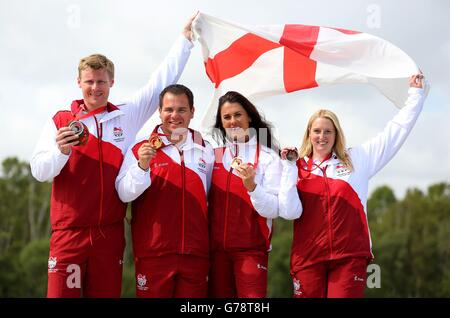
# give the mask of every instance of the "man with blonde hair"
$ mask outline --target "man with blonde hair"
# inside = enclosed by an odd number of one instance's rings
[[[114,105],[108,101],[109,92],[114,83],[114,64],[103,55],[95,54],[81,59],[78,69],[78,84],[82,92],[83,99],[73,101],[69,110],[58,111],[46,125],[33,154],[31,162],[32,175],[39,181],[53,180],[51,200],[51,220],[52,230],[48,268],[48,286],[47,297],[120,297],[124,245],[124,221],[126,206],[119,198],[115,188],[115,181],[126,151],[138,131],[158,107],[159,94],[165,87],[178,81],[190,54],[192,35],[191,27],[194,16],[187,23],[165,60],[154,73],[149,82],[126,103]]]
[[[88,56],[81,59],[79,63],[78,70],[78,76],[80,79],[82,75],[82,71],[87,69],[89,68],[95,70],[104,69],[106,70],[109,77],[109,78],[114,79],[114,65],[112,61],[111,61],[105,56],[101,54],[93,54]]]

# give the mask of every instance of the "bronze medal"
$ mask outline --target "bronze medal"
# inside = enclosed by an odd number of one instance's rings
[[[290,161],[294,161],[294,162],[298,160],[298,153],[296,149],[294,150],[288,150],[287,154],[286,155],[286,159]]]
[[[155,134],[151,136],[149,140],[150,146],[156,150],[162,147],[163,143],[163,142],[160,137],[156,134]]]
[[[81,146],[86,144],[88,140],[89,136],[89,132],[87,126],[82,122],[78,120],[74,120],[69,123],[68,126],[78,137],[79,139],[79,145]]]
[[[230,166],[234,169],[235,169],[240,165],[241,165],[243,161],[242,160],[240,157],[234,157],[231,162],[231,165]]]

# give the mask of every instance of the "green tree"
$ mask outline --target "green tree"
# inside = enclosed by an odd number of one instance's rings
[[[135,297],[136,285],[134,261],[132,246],[131,227],[130,223],[131,217],[131,205],[129,204],[127,209],[127,213],[125,227],[125,233],[126,245],[124,253],[124,262],[122,282],[122,290],[121,297],[125,297],[130,298]]]
[[[385,185],[386,186],[381,186],[375,189],[368,200],[367,205],[367,210],[371,212],[368,213],[368,217],[369,223],[376,222],[380,222],[382,216],[384,211],[397,201],[397,200],[392,189]]]
[[[378,200],[380,191],[376,190],[377,196],[371,196],[371,207],[377,209],[375,221],[370,223],[375,261],[373,262],[381,266],[382,285],[381,289],[371,289],[367,291],[367,296],[386,297],[449,297],[450,277],[449,273],[450,263],[450,185],[442,183],[430,186],[426,194],[417,189],[409,189],[404,199],[400,201],[389,200],[387,204],[379,204]],[[388,193],[386,188],[381,192]],[[369,220],[371,211],[369,206]]]
[[[293,222],[279,218],[275,220],[274,227],[274,233],[272,239],[272,250],[269,255],[268,282],[268,297],[292,297],[292,280],[290,276],[290,255],[293,231]]]
[[[40,288],[46,280],[46,266],[48,255],[48,241],[50,229],[49,218],[49,203],[51,184],[37,182],[32,176],[28,162],[21,162],[16,158],[7,158],[2,163],[2,176],[0,180],[0,216],[1,220],[0,225],[0,266],[2,270],[0,276],[0,295],[7,297],[36,297],[45,295],[45,289]],[[47,242],[46,246],[43,242]]]
[[[381,267],[381,288],[367,289],[366,296],[371,297],[450,297],[450,184],[445,182],[431,185],[426,193],[414,188],[409,189],[404,199],[397,199],[392,190],[387,185],[374,190],[368,201],[368,216],[375,258],[374,262]],[[0,179],[0,297],[45,297],[47,278],[47,262],[50,231],[49,210],[51,183],[39,183],[31,175],[29,165],[15,158],[7,158],[2,163],[2,173]],[[268,297],[292,297],[292,283],[289,272],[290,254],[292,239],[293,222],[278,218],[275,222],[274,234],[272,240],[272,250],[269,256]],[[130,226],[127,222],[125,232],[127,243],[124,258],[124,267],[122,297],[135,297],[135,281]],[[126,218],[130,220],[130,210],[128,209]]]
[[[23,271],[18,261],[18,251],[16,250],[10,249],[0,255],[0,297],[25,297],[23,290],[23,283],[25,283],[23,280]]]
[[[45,238],[29,242],[30,243],[24,246],[19,255],[18,261],[19,259],[20,268],[22,272],[21,281],[23,285],[21,296],[26,297],[43,297],[46,295],[47,285],[47,266],[49,250],[49,240]]]
[[[0,180],[0,216],[2,220],[0,224],[0,255],[5,252],[13,245],[23,246],[27,242],[49,236],[50,227],[49,220],[49,202],[51,187],[51,183],[39,183],[32,177],[29,165],[28,163],[19,161],[17,158],[6,158],[2,164],[3,176]]]

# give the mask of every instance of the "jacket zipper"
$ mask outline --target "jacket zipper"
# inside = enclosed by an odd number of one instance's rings
[[[225,209],[224,231],[223,242],[223,246],[225,250],[226,248],[227,227],[228,219],[229,199],[229,196],[230,182],[233,169],[234,168],[230,167],[230,171],[228,172],[226,188],[226,192]]]
[[[232,168],[230,164],[230,169],[228,173],[227,179],[226,190],[225,211],[224,230],[223,243],[224,251],[226,248],[227,226],[228,222],[228,217],[229,201],[229,197],[230,183],[231,177],[233,170],[233,166]],[[233,155],[230,149],[230,155],[231,153],[232,157],[236,157],[238,155],[239,149],[237,145],[235,145],[234,156]],[[223,159],[222,162],[222,166],[225,170],[225,168],[223,165]]]
[[[103,170],[103,163],[102,142],[102,125],[101,123],[99,124],[96,117],[94,116],[93,116],[95,120],[96,124],[98,140],[97,145],[98,145],[99,157],[100,179],[100,205],[99,218],[98,225],[100,226],[102,220],[103,212],[104,189]]]
[[[324,181],[325,179],[326,196],[327,210],[326,208],[328,219],[328,229],[329,241],[330,255],[330,259],[334,258],[333,257],[333,251],[332,244],[333,240],[332,225],[331,205],[330,198],[330,192],[328,180],[326,173],[326,170],[328,166],[325,166],[324,169],[321,169],[323,173]]]
[[[184,254],[185,236],[185,166],[183,150],[179,150],[180,157],[181,163],[182,184],[182,227],[181,236],[182,241],[181,248],[181,253]]]

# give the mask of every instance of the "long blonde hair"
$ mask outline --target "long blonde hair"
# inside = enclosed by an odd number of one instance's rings
[[[305,156],[311,157],[313,152],[313,148],[312,144],[310,140],[310,132],[313,122],[318,118],[324,118],[328,119],[333,123],[336,133],[335,142],[332,149],[339,159],[348,169],[353,170],[353,166],[349,155],[346,148],[345,136],[341,127],[338,119],[336,115],[332,112],[324,109],[320,109],[311,116],[308,122],[307,128],[304,135],[300,149],[299,154],[300,158],[303,158]]]

